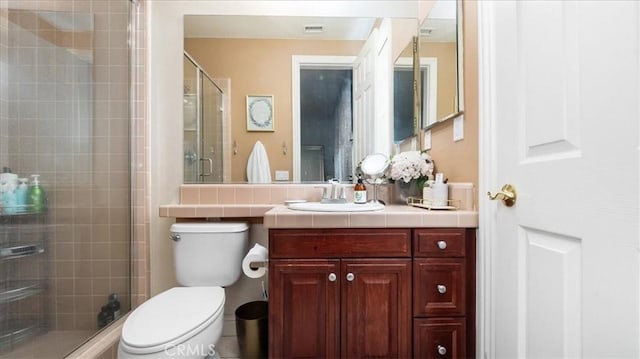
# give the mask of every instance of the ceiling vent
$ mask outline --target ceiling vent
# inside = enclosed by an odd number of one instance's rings
[[[431,36],[431,35],[434,30],[434,28],[420,28],[420,36],[424,36],[426,37]]]
[[[305,25],[304,28],[304,32],[307,33],[322,33],[324,30],[324,26],[322,25]]]

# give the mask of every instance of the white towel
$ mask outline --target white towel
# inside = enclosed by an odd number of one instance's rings
[[[257,141],[254,146],[252,151],[248,158],[247,169],[247,177],[249,183],[271,183],[271,175],[268,157],[265,148],[261,142]]]

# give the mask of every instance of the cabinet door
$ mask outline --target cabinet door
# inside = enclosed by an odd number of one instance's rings
[[[339,358],[339,347],[340,330],[339,325],[340,284],[339,260],[272,260],[270,264],[269,279],[270,296],[269,313],[269,358]]]
[[[361,260],[342,260],[342,281],[343,285],[342,306],[342,358],[406,358],[411,356],[411,263],[409,259],[365,259]]]
[[[433,319],[416,319],[414,322],[414,358],[418,359],[443,358],[467,358],[465,333],[465,318],[435,318]]]

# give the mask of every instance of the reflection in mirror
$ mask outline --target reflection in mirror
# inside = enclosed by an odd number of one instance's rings
[[[183,62],[184,79],[183,84],[183,132],[184,164],[184,183],[220,183],[223,179],[223,140],[222,132],[223,112],[222,104],[223,92],[218,86],[196,62],[185,51]]]
[[[421,73],[419,78],[422,91],[421,100],[421,128],[427,128],[437,123],[454,117],[462,111],[461,102],[462,87],[461,82],[462,54],[460,50],[462,46],[461,41],[462,37],[460,13],[458,1],[442,0],[437,0],[426,19],[420,27],[420,39],[419,48]]]
[[[394,67],[394,143],[398,143],[412,136],[415,134],[414,121],[414,96],[415,96],[413,59],[414,55],[414,42],[410,41],[395,62]]]
[[[396,39],[383,42],[381,27],[390,20],[381,18],[266,16],[186,15],[184,19],[184,49],[214,80],[224,79],[229,87],[221,86],[224,91],[225,128],[224,165],[230,166],[229,175],[225,170],[223,178],[225,182],[246,182],[246,165],[248,156],[256,141],[262,141],[267,151],[271,168],[285,174],[286,180],[303,181],[324,181],[331,177],[350,182],[353,172],[353,165],[360,159],[350,158],[356,147],[371,141],[377,152],[389,152],[393,137],[391,123],[380,125],[379,120],[391,121],[391,102],[387,107],[389,114],[381,117],[370,112],[355,113],[357,96],[351,91],[357,87],[352,70],[365,43],[376,30],[381,43],[390,44]],[[245,122],[246,110],[245,97],[250,94],[274,96],[274,131],[269,133],[248,131]],[[375,86],[381,86],[380,93],[391,91],[391,68],[387,65],[390,81],[375,81]],[[403,41],[417,34],[416,18],[404,22],[403,27],[413,30]],[[375,135],[366,136],[356,130],[356,117],[360,126]],[[336,113],[347,120],[327,120]],[[208,163],[198,159],[199,164],[206,172]],[[328,133],[329,142],[317,136],[322,133]],[[380,105],[379,101],[369,100],[371,107]],[[332,84],[328,83],[335,75],[339,78]],[[401,47],[393,52],[395,57],[400,53]],[[347,69],[346,77],[338,73]],[[391,58],[385,58],[385,64],[390,64]],[[234,151],[230,151],[231,143],[235,144]],[[291,151],[282,151],[285,146]],[[322,103],[325,99],[333,102]],[[329,92],[319,93],[323,89]]]
[[[323,181],[334,179],[344,182],[351,181],[352,165],[352,143],[353,137],[352,124],[353,120],[352,111],[352,68],[322,67],[309,68],[301,67],[299,71],[300,89],[300,128],[300,180],[304,182]]]

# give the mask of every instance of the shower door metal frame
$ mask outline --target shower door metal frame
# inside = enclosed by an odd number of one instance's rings
[[[209,157],[202,157],[204,151],[202,141],[202,130],[203,113],[202,108],[203,104],[202,98],[204,90],[203,81],[203,77],[206,77],[223,95],[224,92],[215,82],[211,76],[201,67],[197,61],[185,51],[183,51],[184,56],[196,67],[196,94],[195,98],[196,104],[196,148],[198,153],[196,154],[197,160],[197,178],[199,179],[197,183],[205,183],[205,178],[213,175],[213,159]],[[209,171],[205,174],[202,162],[207,162],[209,166]]]

